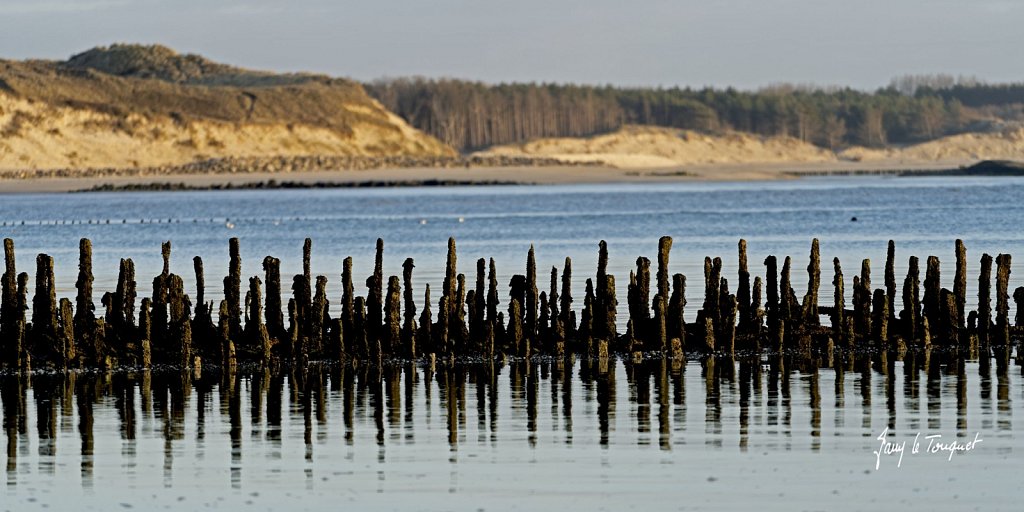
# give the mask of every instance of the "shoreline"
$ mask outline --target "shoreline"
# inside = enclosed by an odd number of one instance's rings
[[[900,176],[957,175],[962,173],[963,168],[976,162],[956,161],[935,162],[848,162],[765,164],[717,164],[652,168],[619,168],[603,165],[528,165],[453,167],[403,167],[350,170],[325,170],[228,173],[176,173],[117,176],[0,178],[0,194],[56,193],[96,191],[191,190],[210,190],[276,188],[344,188],[409,186],[528,185],[741,181],[771,181],[826,176],[877,175]]]

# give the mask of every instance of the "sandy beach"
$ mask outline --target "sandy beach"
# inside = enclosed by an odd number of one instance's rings
[[[720,164],[637,169],[624,169],[607,166],[532,166],[445,168],[408,168],[298,172],[259,172],[239,174],[178,174],[76,178],[72,177],[54,178],[0,179],[0,194],[25,193],[58,193],[85,190],[100,185],[115,186],[157,184],[182,184],[193,187],[205,187],[230,184],[234,186],[270,181],[301,183],[355,184],[374,181],[405,182],[432,180],[478,181],[482,183],[500,181],[527,184],[621,183],[645,183],[695,181],[747,181],[795,179],[801,174],[834,173],[865,171],[922,170],[951,169],[974,163],[969,161],[913,162],[872,162],[791,163],[787,164]]]

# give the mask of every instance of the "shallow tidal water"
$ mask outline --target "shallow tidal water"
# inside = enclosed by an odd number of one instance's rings
[[[1,379],[6,477],[2,510],[134,509],[369,510],[743,510],[755,505],[764,510],[1014,510],[1018,500],[1024,385],[1019,366],[986,359],[965,362],[936,354],[909,354],[906,358],[858,357],[828,361],[783,358],[674,361],[558,360],[437,366],[398,364],[381,367],[313,366],[302,372],[241,371],[236,373],[120,372],[101,374],[6,376]],[[887,428],[889,442],[907,444],[905,455],[876,455]],[[927,435],[971,450],[929,452]],[[911,454],[916,436],[920,451]]]
[[[54,257],[58,296],[75,296],[79,237],[92,239],[96,298],[115,287],[119,258],[133,258],[140,286],[162,271],[160,243],[172,240],[171,271],[182,276],[189,294],[194,290],[193,255],[204,258],[208,300],[220,301],[223,291],[217,284],[228,271],[228,238],[239,237],[244,276],[263,275],[262,262],[267,254],[280,258],[282,275],[301,273],[303,239],[313,238],[312,273],[328,276],[328,295],[338,303],[343,258],[353,256],[355,276],[371,275],[376,238],[385,240],[384,275],[400,275],[405,257],[415,258],[414,284],[438,290],[444,275],[448,236],[457,240],[460,271],[472,279],[477,258],[495,258],[500,284],[505,285],[514,273],[524,273],[529,247],[534,244],[541,282],[553,265],[561,270],[566,256],[573,258],[574,297],[582,297],[585,280],[596,272],[598,241],[609,242],[609,272],[619,277],[620,304],[625,304],[626,279],[638,256],[656,257],[659,236],[674,237],[670,273],[683,272],[693,284],[702,277],[704,256],[723,257],[723,277],[736,278],[738,239],[747,239],[751,274],[763,276],[766,255],[793,256],[793,288],[800,297],[808,283],[804,272],[812,238],[820,238],[823,283],[830,282],[832,257],[839,257],[848,276],[859,271],[861,259],[870,258],[880,283],[888,239],[896,240],[896,274],[905,276],[908,257],[936,255],[945,263],[942,285],[952,288],[955,238],[965,239],[969,259],[968,306],[976,295],[978,262],[983,252],[1024,255],[1024,178],[872,178],[807,179],[769,182],[622,184],[366,189],[277,190],[0,195],[0,236],[14,238],[20,271],[34,271],[36,253],[44,252]],[[1010,275],[1010,290],[1024,284],[1024,271]]]
[[[5,477],[0,510],[88,509],[419,510],[888,510],[1018,510],[1021,497],[1019,450],[1024,379],[1013,358],[953,360],[937,354],[855,358],[653,361],[642,362],[573,360],[445,365],[313,366],[306,371],[217,373],[115,372],[1,377]],[[981,253],[1024,255],[1024,178],[832,178],[764,183],[463,187],[436,189],[222,191],[12,195],[0,196],[0,235],[16,240],[18,271],[34,272],[34,257],[42,251],[55,257],[58,297],[74,297],[79,237],[93,239],[96,300],[115,285],[119,258],[134,258],[141,294],[148,295],[147,282],[161,271],[160,242],[173,241],[171,271],[184,276],[187,291],[193,294],[192,256],[205,258],[208,299],[221,299],[220,280],[228,271],[227,238],[240,237],[244,276],[261,275],[264,255],[282,258],[282,275],[301,272],[302,239],[313,238],[312,272],[328,276],[331,302],[338,304],[342,259],[352,255],[356,277],[371,274],[375,238],[385,239],[384,274],[399,274],[405,257],[416,258],[415,285],[440,289],[448,236],[457,239],[460,271],[471,274],[479,257],[495,257],[501,285],[524,270],[528,248],[535,245],[540,273],[572,256],[577,311],[585,280],[595,274],[598,240],[608,240],[611,272],[623,280],[639,256],[654,257],[660,235],[674,237],[670,270],[700,281],[704,256],[722,256],[724,277],[736,276],[736,241],[747,239],[752,274],[763,275],[765,255],[794,256],[793,288],[802,295],[811,238],[821,239],[823,293],[831,279],[831,257],[840,257],[849,276],[869,257],[880,282],[888,239],[897,241],[897,275],[905,274],[909,255],[941,257],[943,286],[951,287],[954,239],[963,238],[968,248],[968,307],[973,308]],[[928,442],[972,442],[970,451],[927,453]],[[875,456],[887,427],[887,441],[906,444],[904,455]],[[692,320],[700,298],[695,285],[687,317]],[[1010,276],[1010,290],[1024,284],[1024,271]],[[624,311],[626,286],[620,286],[620,312]]]

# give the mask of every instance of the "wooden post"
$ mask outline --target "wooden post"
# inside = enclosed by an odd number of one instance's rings
[[[966,248],[964,243],[961,239],[957,239],[955,243],[956,261],[956,267],[953,292],[957,307],[957,317],[959,321],[958,329],[964,329],[966,296],[967,270]]]
[[[381,336],[383,328],[383,260],[384,242],[379,237],[376,242],[375,262],[372,276],[366,280],[368,291],[365,301],[366,311],[366,317],[365,330],[371,349],[381,343],[383,336]]]
[[[895,273],[895,241],[889,240],[887,248],[887,253],[885,269],[885,281],[887,300],[890,307],[890,320],[895,319],[896,311],[895,311],[897,287]]]
[[[342,284],[343,292],[341,303],[341,319],[343,334],[343,344],[349,349],[362,348],[358,345],[354,344],[354,338],[349,339],[349,333],[355,333],[354,322],[354,301],[355,295],[354,291],[352,266],[353,262],[351,257],[346,257],[343,262]]]
[[[410,359],[416,359],[418,355],[416,344],[417,327],[416,320],[416,307],[414,301],[412,278],[412,273],[415,266],[414,262],[412,258],[407,258],[403,264],[403,274],[404,288],[403,292],[404,306],[404,323],[402,331],[402,345],[404,348],[404,356]]]
[[[139,365],[144,369],[148,369],[152,367],[151,327],[151,312],[152,302],[150,298],[143,298],[140,305],[139,322],[139,337],[140,339],[135,356]],[[71,306],[70,300],[62,299],[61,304],[62,316],[70,314]],[[74,351],[73,337],[70,332],[65,335],[65,340],[72,344],[64,346]],[[69,361],[75,357],[73,355],[67,358]],[[68,324],[65,324],[65,328],[68,328]]]
[[[631,281],[627,288],[629,320],[633,330],[633,338],[646,345],[650,340],[649,330],[650,318],[650,262],[647,258],[639,257],[636,261],[636,273],[631,275]]]
[[[937,338],[942,346],[955,348],[959,346],[959,324],[958,313],[955,295],[954,293],[945,288],[940,288],[938,304],[940,308],[937,315],[938,327],[939,329]]]
[[[32,328],[28,338],[28,350],[39,367],[42,362],[54,364],[59,367],[63,365],[63,352],[59,337],[58,306],[55,291],[55,284],[53,264],[53,258],[45,254],[39,254],[36,259],[35,294],[33,299],[32,322]]]
[[[475,346],[479,349],[486,336],[485,320],[486,306],[486,267],[487,261],[483,258],[478,258],[476,268],[476,277],[475,288],[472,301],[468,301],[471,312],[469,319],[470,324],[469,329],[470,334]]]
[[[738,243],[738,287],[736,295],[738,304],[739,330],[742,333],[750,332],[753,322],[753,315],[751,309],[750,287],[751,285],[747,254],[747,241],[741,238]]]
[[[778,349],[782,345],[783,339],[776,337],[780,331],[779,295],[777,263],[777,258],[770,254],[764,261],[766,268],[766,279],[767,283],[765,310],[769,332],[770,341],[774,349]]]
[[[614,344],[618,336],[616,322],[618,301],[616,295],[615,277],[612,275],[605,275],[606,283],[605,285],[606,295],[603,305],[605,309],[603,313],[604,324],[601,329],[605,339],[610,345]]]
[[[809,264],[807,268],[808,276],[808,287],[803,302],[803,323],[808,326],[815,326],[819,325],[818,305],[818,298],[820,282],[820,264],[819,239],[813,238],[811,247]]]
[[[844,280],[840,262],[837,256],[833,261],[834,265],[834,278],[833,282],[834,290],[834,299],[833,312],[831,316],[833,337],[838,345],[847,346],[846,336],[847,332],[846,328],[844,286]]]
[[[667,325],[668,333],[667,335],[670,340],[675,339],[679,340],[681,351],[685,347],[686,339],[686,327],[684,313],[686,302],[685,294],[686,284],[686,279],[684,275],[680,273],[673,274],[672,292],[669,301],[667,315],[668,313]]]
[[[888,328],[889,318],[889,308],[888,299],[885,290],[881,289],[874,290],[873,302],[874,304],[872,325],[873,329],[872,336],[873,341],[877,343],[876,347],[886,350],[890,349],[889,342]]]
[[[1002,346],[1006,346],[1010,344],[1009,330],[1008,304],[1009,300],[1008,291],[1008,286],[1011,264],[1011,254],[999,254],[996,259],[997,270],[996,281],[996,339],[995,344]]]
[[[80,241],[79,275],[76,284],[78,292],[76,302],[74,325],[74,332],[77,338],[75,344],[79,352],[82,352],[86,359],[86,364],[90,366],[103,366],[103,348],[97,338],[97,329],[93,297],[92,250],[91,241],[83,237]]]
[[[170,339],[174,345],[170,352],[172,358],[169,362],[182,368],[189,368],[193,366],[191,322],[191,315],[189,299],[184,292],[184,285],[181,277],[175,274],[170,274],[169,287],[169,327]]]
[[[14,244],[13,240],[9,238],[4,238],[5,271],[0,282],[2,286],[2,296],[0,304],[0,337],[3,341],[2,367],[17,368],[22,350],[21,339],[17,334],[18,324],[16,319],[18,315],[17,278]]]
[[[280,267],[280,259],[268,255],[264,258],[263,263],[266,283],[265,300],[266,330],[271,338],[283,342],[288,339],[288,333],[284,321]]]
[[[241,295],[242,263],[240,255],[239,240],[233,237],[229,241],[229,253],[230,257],[229,268],[229,274],[224,279],[224,294],[228,309],[229,338],[233,340],[241,340],[243,332],[241,322]]]
[[[326,344],[327,336],[327,331],[330,319],[329,310],[329,303],[326,290],[327,280],[325,276],[320,275],[316,277],[315,290],[312,302],[312,307],[309,316],[310,329],[309,330],[310,340],[309,353],[315,357],[320,358],[325,355],[324,349]]]
[[[562,290],[560,297],[560,311],[561,317],[560,322],[567,338],[574,338],[576,334],[576,326],[573,317],[572,305],[573,301],[571,288],[572,270],[572,262],[570,257],[566,257],[562,274],[561,281]]]
[[[908,344],[915,344],[922,333],[922,326],[921,309],[919,299],[919,266],[917,257],[911,256],[909,260],[908,274],[904,282],[903,295],[903,301],[904,309],[901,315],[903,326],[904,336]]]
[[[405,351],[401,349],[401,316],[400,312],[401,294],[400,279],[396,276],[389,276],[387,292],[385,299],[385,320],[384,339],[382,342],[382,351],[389,357],[398,357]]]
[[[425,284],[424,305],[419,321],[419,330],[416,337],[418,344],[418,349],[424,354],[429,354],[436,353],[436,348],[434,344],[432,333],[432,325],[433,323],[431,310],[430,291],[430,286]]]
[[[988,346],[990,340],[989,335],[992,323],[991,298],[991,278],[992,264],[993,260],[991,256],[987,254],[983,254],[980,261],[981,265],[979,277],[978,300],[978,323],[977,327],[979,342],[982,346]]]
[[[538,326],[538,318],[539,296],[537,284],[537,273],[534,246],[531,244],[528,254],[526,269],[526,301],[523,305],[525,309],[525,328],[523,334],[524,339],[536,345]]]
[[[940,263],[938,258],[934,256],[928,256],[927,261],[926,272],[924,284],[924,296],[922,302],[922,313],[924,317],[928,319],[932,328],[937,330],[941,328],[942,324],[939,318],[941,310],[944,306],[940,300],[940,291],[941,287],[940,276]]]
[[[872,336],[872,324],[871,309],[872,299],[871,276],[870,259],[863,259],[861,267],[861,274],[854,287],[855,331],[858,339],[862,341],[867,341]]]

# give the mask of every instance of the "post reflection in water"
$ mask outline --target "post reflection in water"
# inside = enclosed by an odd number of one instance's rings
[[[924,431],[967,438],[981,431],[994,438],[1013,437],[1014,394],[1021,395],[1022,379],[1010,373],[1010,357],[967,361],[944,353],[854,355],[812,359],[781,356],[758,358],[709,358],[688,362],[666,359],[548,359],[537,361],[372,365],[353,363],[279,371],[183,372],[46,373],[0,376],[7,485],[14,488],[24,481],[78,481],[83,489],[95,488],[98,481],[151,482],[155,468],[160,485],[171,489],[182,479],[238,489],[256,487],[291,471],[299,471],[308,487],[376,465],[381,488],[394,471],[429,472],[422,455],[447,445],[451,490],[460,487],[456,466],[465,462],[463,448],[477,447],[465,455],[498,463],[557,446],[569,453],[604,452],[625,445],[667,453],[681,450],[830,452],[838,449],[838,438],[855,438],[869,448],[884,427],[901,436]],[[376,445],[376,461],[361,456],[367,446]],[[414,445],[428,450],[414,454],[403,449]],[[78,467],[78,479],[68,474],[68,467]]]

